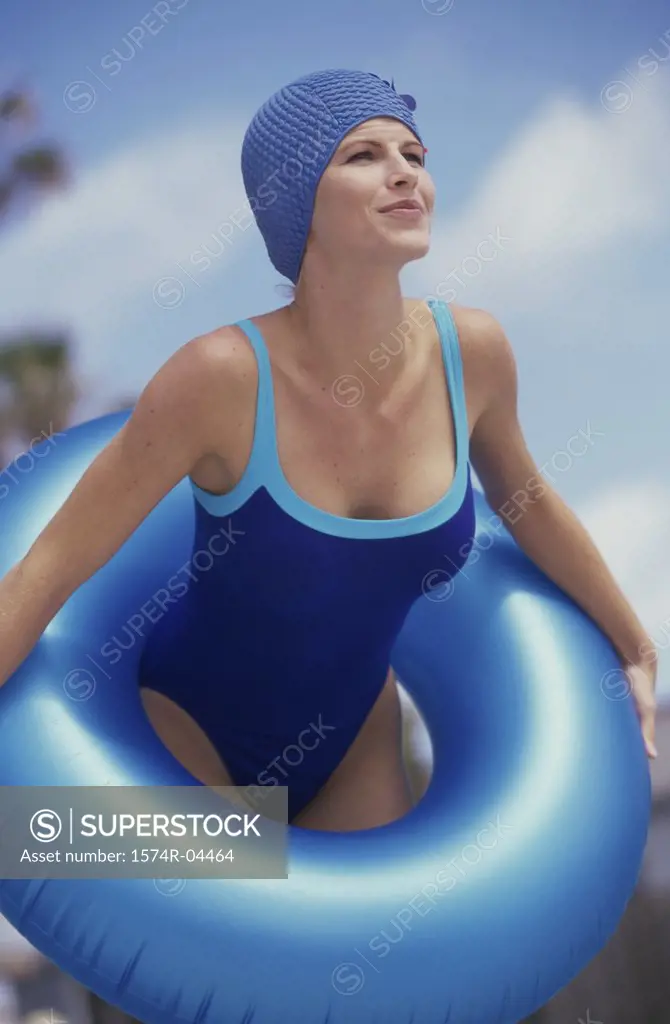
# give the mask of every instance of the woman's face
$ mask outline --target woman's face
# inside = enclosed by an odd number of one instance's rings
[[[363,123],[345,137],[334,154],[319,183],[307,247],[317,247],[327,256],[327,261],[363,257],[398,267],[425,255],[429,248],[430,222],[435,196],[434,184],[424,165],[424,149],[412,132],[402,122],[388,118],[376,118]],[[419,210],[390,213],[386,208],[401,201],[414,201]]]

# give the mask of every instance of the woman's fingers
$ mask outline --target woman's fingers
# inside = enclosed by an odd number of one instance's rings
[[[649,757],[656,758],[658,754],[655,744],[655,723],[656,709],[655,686],[655,666],[645,664],[627,665],[627,673],[629,677],[644,740],[646,749]]]

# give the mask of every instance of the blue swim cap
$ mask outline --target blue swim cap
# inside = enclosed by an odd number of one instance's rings
[[[245,189],[272,263],[278,271],[295,283],[298,277],[312,216],[317,185],[335,150],[345,135],[364,121],[378,117],[392,117],[402,122],[421,140],[412,112],[416,105],[412,97],[398,94],[395,87],[372,73],[336,69],[311,73],[285,86],[268,99],[255,114],[244,136],[241,159]]]

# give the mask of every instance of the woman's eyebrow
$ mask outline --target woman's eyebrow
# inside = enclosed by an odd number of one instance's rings
[[[362,137],[353,139],[342,145],[341,150],[342,152],[355,145],[363,143],[378,148],[383,148],[383,144],[376,140]],[[400,145],[414,145],[420,148],[423,148],[417,139],[406,139]]]

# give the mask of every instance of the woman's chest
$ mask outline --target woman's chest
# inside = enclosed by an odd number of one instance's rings
[[[443,403],[436,402],[427,416],[425,408],[414,408],[394,417],[377,417],[374,422],[346,424],[344,415],[327,423],[323,419],[293,414],[278,418],[277,451],[283,473],[292,489],[307,502],[334,515],[360,519],[395,519],[414,515],[433,505],[447,492],[454,478],[456,465],[455,434],[448,410]]]
[[[462,457],[467,458],[468,413],[466,396],[449,385],[438,343],[426,363],[392,384],[347,377],[346,388],[340,387],[343,379],[317,393],[298,385],[280,373],[274,373],[275,449],[281,472],[290,488],[307,503],[336,516],[359,519],[402,519],[422,512],[439,502],[451,488],[456,474],[459,440]]]

